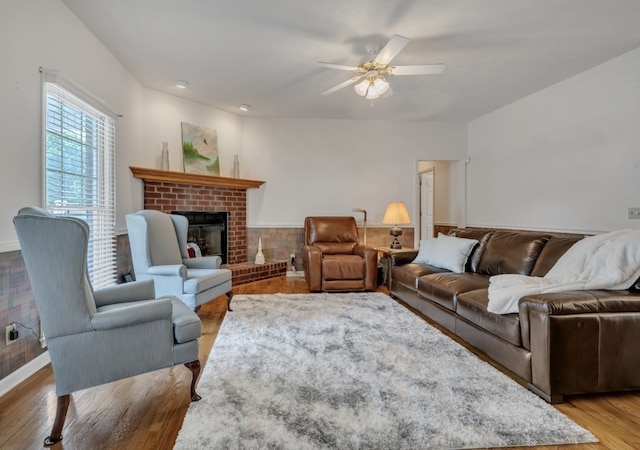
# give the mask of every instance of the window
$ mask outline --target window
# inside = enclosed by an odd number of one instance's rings
[[[115,120],[108,112],[102,111],[88,95],[53,73],[43,72],[45,105],[44,132],[45,161],[44,168],[44,186],[45,208],[56,214],[66,214],[85,220],[91,229],[88,252],[88,270],[93,287],[98,288],[114,284],[116,279],[115,232]]]

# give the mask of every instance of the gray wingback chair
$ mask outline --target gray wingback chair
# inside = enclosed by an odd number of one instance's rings
[[[142,281],[113,286],[94,291],[88,277],[87,258],[89,227],[83,220],[67,216],[56,216],[40,208],[28,207],[20,210],[13,220],[16,229],[42,326],[46,338],[55,380],[58,399],[56,415],[51,435],[45,439],[45,446],[62,440],[62,431],[72,392],[182,363],[192,371],[191,401],[201,399],[194,389],[201,367],[198,357],[198,340],[202,332],[202,325],[198,316],[176,297],[155,298],[153,281]]]
[[[230,305],[232,294],[232,274],[230,270],[220,268],[221,260],[220,256],[208,256],[189,258],[187,242],[188,219],[181,215],[168,214],[154,210],[143,210],[125,215],[129,236],[129,240],[135,275],[137,280],[155,280],[156,293],[161,296],[174,294],[193,310],[197,310],[201,304],[214,299],[223,294],[227,294],[227,309],[231,312]]]

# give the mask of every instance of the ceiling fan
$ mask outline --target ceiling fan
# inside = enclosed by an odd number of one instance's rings
[[[409,42],[408,38],[398,35],[394,35],[378,53],[380,47],[372,43],[365,46],[370,59],[356,66],[351,66],[322,62],[318,63],[325,67],[356,72],[356,76],[325,91],[321,95],[329,95],[352,84],[357,83],[354,87],[357,94],[370,100],[374,100],[389,91],[390,85],[383,75],[418,75],[441,74],[445,69],[445,64],[432,64],[393,66],[389,64],[396,57]]]

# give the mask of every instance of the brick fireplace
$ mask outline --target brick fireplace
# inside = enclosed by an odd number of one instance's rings
[[[157,210],[167,213],[174,211],[192,211],[229,212],[228,227],[228,264],[247,262],[246,190],[238,188],[216,187],[202,186],[190,184],[162,182],[145,182],[144,191],[144,208]]]
[[[193,211],[228,212],[228,266],[234,274],[233,284],[237,284],[285,274],[287,263],[278,261],[259,266],[251,264],[248,268],[247,243],[246,193],[248,188],[258,188],[265,182],[261,181],[209,176],[135,167],[130,167],[133,176],[144,180],[144,208],[170,213],[174,211]],[[252,275],[247,279],[247,271]]]

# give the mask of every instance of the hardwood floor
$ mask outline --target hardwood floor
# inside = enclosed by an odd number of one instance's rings
[[[190,371],[182,366],[172,368],[161,370],[78,392],[73,394],[63,433],[64,440],[51,448],[61,449],[172,449],[189,404]],[[640,393],[631,393],[568,397],[564,403],[555,406],[580,425],[588,429],[601,440],[599,444],[535,447],[539,449],[640,449]],[[51,430],[56,404],[54,379],[49,365],[0,399],[0,449],[35,449],[43,447],[42,442]],[[202,306],[199,312],[205,330],[200,341],[200,358],[204,365],[226,312],[226,296]],[[235,287],[234,294],[283,293],[308,293],[304,279],[296,277],[280,277]],[[380,291],[389,293],[381,286]]]

